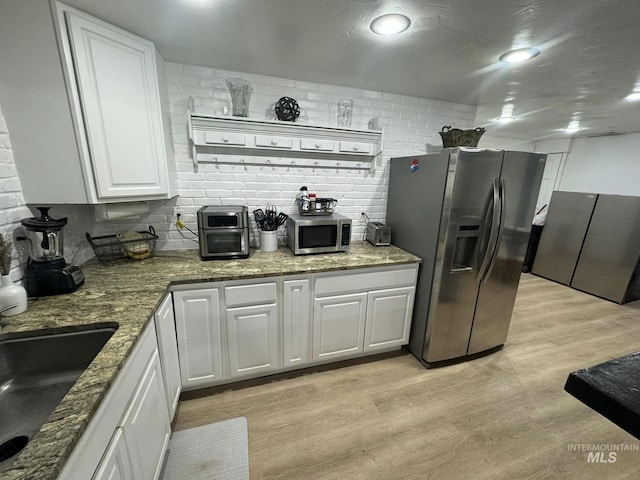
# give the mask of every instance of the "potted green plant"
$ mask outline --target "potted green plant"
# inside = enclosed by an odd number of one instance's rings
[[[0,233],[0,315],[5,316],[9,316],[16,315],[25,311],[27,307],[27,297],[26,290],[21,286],[14,284],[10,276],[11,261],[12,245],[10,241],[6,240],[4,236]]]

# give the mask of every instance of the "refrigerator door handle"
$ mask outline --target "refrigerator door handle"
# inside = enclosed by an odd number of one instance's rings
[[[495,263],[495,259],[497,255],[503,234],[504,228],[504,214],[506,206],[505,203],[506,199],[505,192],[504,179],[501,179],[499,184],[500,210],[498,219],[498,229],[496,241],[494,249],[487,269],[486,274],[484,274],[481,282],[484,283],[491,273]]]
[[[500,189],[498,179],[494,178],[492,185],[493,190],[492,201],[492,214],[489,239],[483,260],[477,274],[476,281],[479,283],[483,282],[495,252],[499,234],[501,202],[500,197]]]

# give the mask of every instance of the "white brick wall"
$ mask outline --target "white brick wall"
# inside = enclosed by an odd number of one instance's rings
[[[354,239],[362,238],[364,227],[359,221],[361,212],[365,211],[372,220],[385,220],[389,157],[426,153],[426,144],[441,145],[439,131],[444,124],[464,129],[473,127],[476,108],[471,106],[367,90],[329,85],[173,63],[167,63],[167,77],[180,197],[175,203],[175,211],[183,214],[183,220],[195,231],[197,208],[210,204],[247,204],[250,211],[270,203],[286,213],[294,212],[294,197],[303,184],[319,195],[338,198],[337,212],[354,219]],[[249,104],[249,118],[275,119],[274,105],[281,96],[290,96],[297,100],[302,111],[297,123],[335,127],[337,118],[336,103],[343,98],[354,99],[353,128],[366,129],[369,120],[377,115],[383,132],[384,152],[377,160],[375,173],[359,170],[338,170],[324,167],[312,168],[274,166],[266,164],[262,166],[216,163],[201,163],[195,170],[189,152],[186,126],[189,96],[193,98],[196,113],[221,114],[223,105],[231,105],[226,79],[232,77],[247,79],[253,88]],[[173,223],[173,205],[158,208],[154,215],[156,222],[145,219],[138,226],[144,228],[146,222],[154,225],[162,237],[160,248],[195,248],[197,244],[186,239],[191,234],[178,232]],[[246,157],[247,161],[268,161],[267,157]],[[240,159],[227,155],[217,155],[220,161]],[[252,228],[252,244],[256,244],[257,231]]]
[[[6,123],[0,107],[0,231],[5,239],[9,240],[15,244],[21,226],[19,220],[30,215],[30,210],[25,206],[20,182],[15,165],[10,139]],[[23,273],[21,259],[16,248],[14,247],[12,265],[10,275],[13,280],[19,283],[23,278]],[[22,258],[23,262],[27,259]]]

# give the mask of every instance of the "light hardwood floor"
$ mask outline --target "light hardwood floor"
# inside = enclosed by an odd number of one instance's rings
[[[639,441],[565,392],[563,387],[569,372],[640,350],[640,301],[620,306],[528,274],[523,273],[507,343],[502,350],[485,357],[457,365],[426,370],[411,354],[292,378],[181,401],[175,423],[175,431],[239,416],[248,418],[251,480],[465,479],[617,479],[640,479],[640,451],[618,451],[615,463],[587,463],[587,452],[568,450],[574,444],[616,444],[639,445]]]

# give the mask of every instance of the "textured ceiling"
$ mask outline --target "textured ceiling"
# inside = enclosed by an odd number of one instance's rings
[[[575,115],[584,129],[572,136],[597,135],[640,131],[640,103],[623,101],[640,80],[640,5],[637,0],[551,0],[535,2],[515,0],[397,0],[78,0],[67,0],[69,4],[155,42],[165,60],[323,83],[371,89],[479,106],[476,125],[486,127],[490,135],[530,140],[567,137],[562,130]],[[413,20],[408,31],[394,37],[381,37],[367,28],[374,17],[388,12],[402,12]],[[536,45],[543,53],[522,65],[508,66],[497,61],[498,56],[511,48]],[[517,120],[505,125],[495,122],[506,102],[512,103]]]

